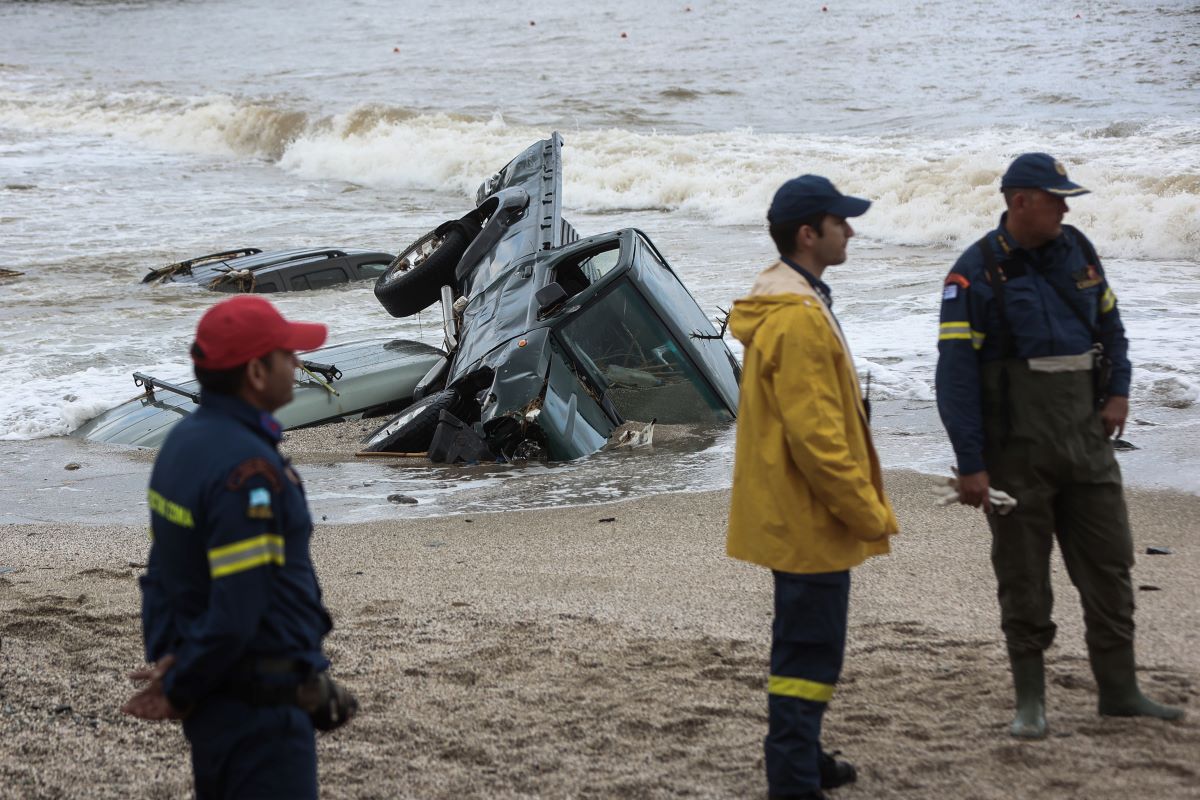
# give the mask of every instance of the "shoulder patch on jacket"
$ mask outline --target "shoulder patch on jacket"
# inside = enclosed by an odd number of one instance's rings
[[[1078,290],[1082,290],[1094,287],[1103,282],[1103,278],[1099,273],[1095,265],[1088,264],[1085,268],[1072,273]]]
[[[951,272],[946,278],[944,284],[945,286],[949,286],[953,284],[965,289],[969,288],[970,282],[967,277],[959,273]]]
[[[248,504],[246,514],[248,518],[264,520],[273,518],[273,513],[271,503],[271,495],[269,491],[262,487],[255,487],[250,490],[248,497]]]
[[[260,475],[264,477],[274,492],[280,492],[282,485],[277,470],[267,459],[260,457],[255,457],[246,460],[237,465],[231,473],[226,483],[227,488],[235,491],[244,486],[247,481],[256,476]]]

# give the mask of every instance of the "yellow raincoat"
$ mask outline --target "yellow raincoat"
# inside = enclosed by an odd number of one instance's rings
[[[878,457],[873,447],[851,354],[831,313],[803,276],[780,261],[759,275],[749,297],[735,301],[729,329],[745,346],[727,551],[730,556],[781,571],[805,574],[840,571],[856,566],[870,556],[889,553],[888,536],[898,532],[897,520],[884,493]]]

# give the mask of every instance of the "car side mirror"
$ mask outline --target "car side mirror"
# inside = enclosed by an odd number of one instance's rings
[[[548,314],[567,300],[569,296],[565,289],[558,282],[552,282],[538,290],[535,294],[535,300],[538,305],[538,314],[539,318]]]

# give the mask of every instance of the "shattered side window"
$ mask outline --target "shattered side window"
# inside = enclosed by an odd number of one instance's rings
[[[569,296],[573,296],[599,280],[618,264],[620,255],[620,241],[613,241],[601,249],[588,251],[556,265],[554,269],[554,280],[562,286]]]
[[[625,281],[574,317],[560,329],[559,336],[570,351],[603,389],[608,399],[625,419],[643,421],[654,419],[666,424],[720,421],[731,419],[731,415],[659,319],[632,285]]]

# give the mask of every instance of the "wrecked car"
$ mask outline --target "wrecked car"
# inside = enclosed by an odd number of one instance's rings
[[[297,371],[293,400],[274,413],[285,430],[351,419],[389,414],[409,404],[418,383],[434,365],[443,362],[444,352],[432,346],[412,341],[379,339],[332,345],[305,354]],[[134,385],[144,388],[142,394],[92,419],[70,434],[100,442],[158,448],[176,422],[195,411],[199,401],[199,385],[193,378],[174,383],[138,372],[133,374]]]
[[[432,230],[400,254],[376,283],[375,296],[393,316],[410,316],[440,299],[447,352],[415,389],[415,403],[365,439],[367,451],[426,452],[432,460],[445,462],[524,458],[572,459],[598,451],[620,425],[633,421],[664,424],[725,422],[736,416],[740,367],[719,333],[645,232],[629,228],[582,239],[561,214],[561,136],[557,133],[531,146],[478,188],[475,209]]]
[[[329,346],[305,355],[293,401],[275,414],[286,429],[402,411],[366,438],[366,451],[425,453],[440,462],[543,458],[566,461],[596,452],[626,423],[644,423],[643,441],[653,424],[705,424],[731,421],[737,413],[739,365],[718,332],[648,236],[633,227],[581,239],[561,212],[561,138],[557,133],[527,149],[479,187],[475,208],[424,235],[397,256],[355,250],[378,272],[374,295],[393,317],[410,316],[440,301],[446,349],[402,340],[378,340]],[[172,383],[141,373],[133,373],[142,394],[84,424],[72,434],[103,442],[158,447],[174,423],[197,408],[198,388],[194,380]],[[244,259],[270,255],[230,250],[190,262],[190,277],[225,283],[228,268]],[[322,264],[316,251],[295,251],[279,263]],[[250,286],[263,292],[265,271]],[[204,266],[213,264],[214,276],[205,278]]]
[[[272,293],[318,289],[360,280],[377,280],[393,261],[393,255],[384,252],[356,249],[311,248],[285,251],[265,252],[258,248],[246,247],[213,253],[173,263],[152,270],[142,279],[142,283],[158,284],[175,282],[199,285],[213,291],[236,293]]]

